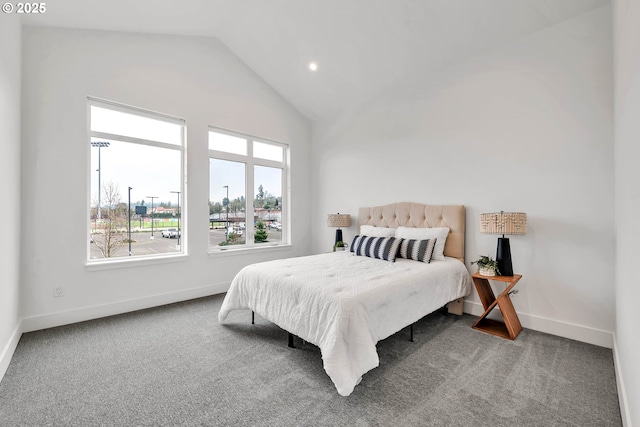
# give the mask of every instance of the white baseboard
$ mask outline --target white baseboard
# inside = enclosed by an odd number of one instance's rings
[[[8,368],[13,355],[17,346],[22,335],[22,323],[23,322],[19,321],[12,335],[0,354],[0,382],[5,374]]]
[[[518,317],[523,327],[534,330],[599,346],[609,348],[613,348],[613,332],[606,331],[575,324],[568,323],[533,315],[518,312]],[[464,312],[477,316],[483,315],[484,309],[480,303],[465,300],[464,305]],[[502,320],[499,313],[493,314],[497,309],[488,317],[491,318]]]
[[[622,421],[624,427],[632,427],[631,419],[631,415],[629,411],[629,406],[626,393],[626,389],[624,383],[624,377],[619,359],[619,355],[616,336],[614,332],[613,347],[614,368],[615,372],[619,403]]]
[[[175,291],[112,303],[91,306],[70,310],[23,318],[22,321],[22,332],[28,332],[75,323],[120,314],[159,306],[217,294],[225,292],[229,289],[230,282],[225,282],[199,287]]]

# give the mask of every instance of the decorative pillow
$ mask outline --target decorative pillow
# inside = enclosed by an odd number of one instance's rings
[[[396,229],[395,237],[406,239],[415,239],[419,240],[436,239],[434,251],[432,256],[432,260],[444,260],[444,250],[446,239],[450,230],[448,227],[436,228],[414,228],[401,226]]]
[[[353,239],[352,243],[349,247],[349,251],[352,252],[354,252],[357,245],[359,245],[361,237],[360,235],[355,235]]]
[[[402,258],[410,259],[426,263],[430,263],[437,239],[418,240],[414,239],[402,239],[399,249],[398,256]]]
[[[402,240],[394,237],[384,237],[362,236],[356,235],[351,246],[351,250],[356,255],[361,256],[365,256],[384,260],[394,262],[397,256],[399,247]]]
[[[373,237],[395,237],[395,228],[380,227],[376,227],[371,225],[360,225],[360,235],[363,235]]]

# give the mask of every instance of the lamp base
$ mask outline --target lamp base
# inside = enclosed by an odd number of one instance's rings
[[[342,242],[343,240],[342,230],[339,227],[336,231],[336,234],[335,243]]]
[[[496,257],[497,265],[500,275],[505,276],[513,276],[512,260],[511,256],[509,238],[498,238],[498,242],[497,251]]]

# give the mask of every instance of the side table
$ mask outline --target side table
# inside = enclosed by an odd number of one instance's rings
[[[473,273],[472,277],[475,287],[485,311],[475,323],[472,327],[475,329],[508,339],[514,340],[522,329],[519,319],[511,301],[510,296],[512,290],[523,275],[503,276],[484,276],[477,273]],[[490,284],[490,280],[508,283],[506,288],[496,299]],[[504,321],[495,320],[487,318],[489,313],[498,305]]]

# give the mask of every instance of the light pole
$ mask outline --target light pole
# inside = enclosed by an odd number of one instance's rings
[[[179,191],[172,191],[169,193],[173,193],[177,194],[178,200],[177,208],[178,210],[178,233],[177,240],[178,238],[176,249],[180,251],[180,241],[181,237],[180,222],[180,196],[181,192]]]
[[[228,243],[228,226],[229,210],[229,206],[228,185],[226,185],[222,187],[227,189],[226,190],[226,200],[225,198],[226,204],[226,216],[225,229],[226,243]]]
[[[156,196],[148,196],[145,198],[150,198],[151,200],[151,234],[150,239],[154,239],[154,218],[153,216],[154,202],[153,202],[155,198],[159,198]]]
[[[101,148],[109,147],[110,143],[106,141],[92,141],[91,144],[92,147],[98,147],[98,167],[97,171],[98,173],[98,203],[97,218],[101,221]]]
[[[131,193],[132,187],[128,187],[128,242],[129,256],[132,256],[131,245]]]

